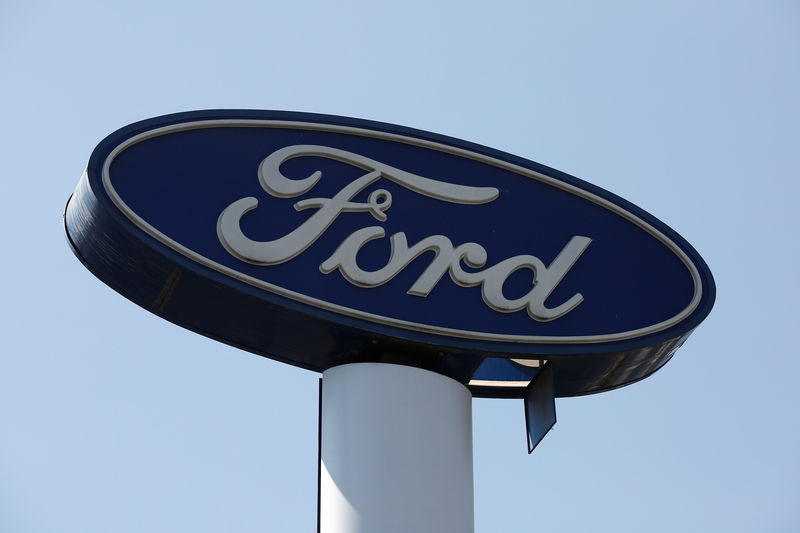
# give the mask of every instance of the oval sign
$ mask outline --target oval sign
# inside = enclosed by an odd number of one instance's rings
[[[66,232],[77,255],[98,277],[135,302],[184,327],[254,352],[317,371],[354,361],[391,361],[437,370],[469,384],[478,395],[519,396],[544,359],[553,363],[557,395],[566,396],[610,389],[645,377],[664,364],[713,305],[715,284],[705,264],[688,243],[654,217],[604,190],[542,165],[474,144],[408,128],[334,116],[258,111],[208,111],[170,115],[137,123],[115,132],[98,145],[65,214]]]

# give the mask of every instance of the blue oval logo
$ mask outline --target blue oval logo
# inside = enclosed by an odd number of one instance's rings
[[[252,112],[222,116],[175,116],[116,133],[97,148],[88,175],[91,188],[148,239],[235,284],[245,284],[272,303],[295,302],[306,312],[346,317],[346,327],[380,331],[403,339],[422,334],[445,347],[480,342],[480,350],[519,356],[527,345],[530,353],[576,353],[653,345],[648,339],[678,338],[695,326],[708,312],[713,301],[713,282],[703,262],[685,241],[653,217],[605,191],[546,167],[486,148],[422,132],[332,117]]]

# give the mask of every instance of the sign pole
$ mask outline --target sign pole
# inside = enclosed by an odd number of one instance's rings
[[[322,382],[319,516],[321,533],[364,533],[369,532],[396,533],[461,533],[474,531],[471,394],[464,385],[443,375],[413,367],[381,363],[356,363],[334,367],[324,372]]]

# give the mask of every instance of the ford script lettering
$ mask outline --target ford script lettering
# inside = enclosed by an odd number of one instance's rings
[[[126,126],[98,143],[65,212],[65,230],[75,254],[99,278],[135,303],[178,325],[254,353],[316,371],[351,362],[388,362],[430,369],[467,384],[475,395],[519,397],[543,365],[550,367],[556,396],[601,392],[642,379],[664,365],[710,310],[714,300],[714,281],[702,258],[680,235],[648,213],[603,189],[532,161],[461,140],[399,126],[336,116],[273,111],[211,110],[162,116]]]
[[[385,267],[374,271],[363,271],[357,264],[357,252],[368,241],[384,237],[385,231],[381,226],[371,226],[359,230],[350,235],[319,268],[326,274],[338,269],[349,282],[365,288],[380,286],[393,278],[412,261],[428,250],[434,252],[435,258],[407,292],[412,295],[426,297],[447,271],[454,283],[466,287],[481,285],[483,299],[489,307],[500,312],[512,312],[525,309],[533,319],[543,321],[553,320],[575,308],[584,299],[580,293],[572,295],[567,301],[553,308],[545,307],[545,301],[592,240],[581,236],[573,236],[549,267],[534,255],[521,255],[509,258],[479,272],[467,272],[461,268],[462,261],[472,269],[484,267],[487,262],[487,251],[479,244],[470,241],[454,247],[450,239],[442,235],[429,236],[409,247],[405,233],[399,232],[391,236],[391,255]],[[317,198],[302,200],[293,205],[297,211],[315,207],[316,213],[288,235],[269,242],[257,242],[245,236],[238,222],[245,213],[257,207],[259,201],[253,197],[244,198],[233,203],[224,210],[219,219],[218,229],[219,239],[232,254],[245,261],[259,265],[271,265],[290,260],[316,241],[342,212],[368,212],[378,221],[385,221],[392,202],[392,195],[384,189],[373,190],[366,203],[353,202],[353,197],[380,179],[386,178],[418,193],[444,201],[463,204],[479,204],[493,201],[500,194],[496,188],[465,187],[430,179],[397,169],[351,152],[320,146],[298,145],[279,149],[263,160],[258,169],[259,182],[267,192],[276,197],[289,198],[301,195],[312,189],[323,174],[319,171],[302,180],[290,180],[280,172],[280,165],[292,158],[304,156],[321,156],[345,162],[364,169],[367,173],[348,184],[331,198]],[[503,295],[503,285],[509,275],[524,267],[534,272],[534,287],[524,296],[510,300]]]

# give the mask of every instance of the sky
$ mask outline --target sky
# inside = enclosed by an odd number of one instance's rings
[[[476,531],[664,531],[787,532],[800,530],[800,405],[796,269],[800,255],[797,208],[800,125],[800,5],[796,1],[420,2],[87,2],[0,2],[0,150],[4,171],[0,234],[3,242],[0,371],[0,532],[21,533],[314,531],[316,520],[317,374],[246,353],[186,331],[137,307],[94,278],[72,255],[62,231],[62,211],[96,143],[119,127],[152,116],[195,109],[248,108],[328,113],[393,123],[453,136],[525,157],[584,179],[637,204],[675,229],[704,256],[718,284],[716,306],[666,367],[639,383],[599,395],[557,400],[558,423],[531,455],[527,455],[522,400],[473,400]]]

